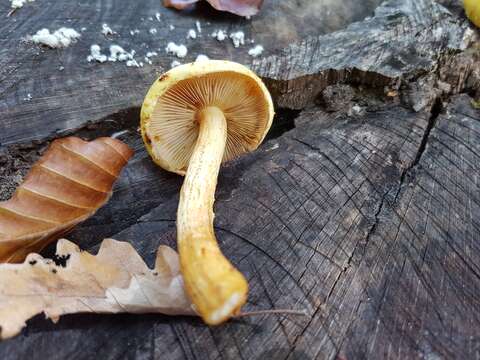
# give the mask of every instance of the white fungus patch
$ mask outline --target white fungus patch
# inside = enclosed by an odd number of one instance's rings
[[[111,29],[108,25],[109,24],[104,23],[103,25],[102,23],[102,29],[101,31],[103,35],[107,36],[116,34],[116,32]]]
[[[204,61],[205,61],[209,60],[208,56],[201,54],[199,54],[196,58],[195,62]]]
[[[158,11],[155,15],[155,17],[159,23],[161,21],[160,18],[161,20],[161,15]]]
[[[263,53],[264,49],[262,45],[256,45],[255,47],[251,48],[248,52],[249,55],[253,57],[257,57],[261,55]]]
[[[170,31],[173,31],[175,28],[175,26],[170,24],[169,27]]]
[[[150,51],[152,52],[147,52],[144,58],[144,61],[149,64],[152,65],[152,60],[150,58],[158,55],[159,54],[155,51]]]
[[[33,2],[35,0],[11,0],[11,8],[14,9],[18,9],[23,7],[25,3],[29,2]]]
[[[166,48],[165,49],[167,53],[173,54],[178,57],[180,58],[184,58],[187,55],[188,51],[188,50],[185,45],[181,44],[182,45],[178,45],[173,42],[169,42]]]
[[[119,61],[124,61],[133,60],[135,54],[135,50],[131,50],[131,52],[128,52],[121,47],[121,46],[114,44],[112,45],[111,45],[109,49],[110,51],[110,55],[107,60],[114,62]]]
[[[101,49],[99,45],[97,44],[93,44],[90,48],[90,55],[86,57],[88,62],[96,61],[102,63],[108,60],[107,56],[101,53]]]
[[[173,62],[172,60],[171,66],[170,64],[171,68],[172,68],[176,67],[180,65],[182,65],[182,63],[176,60],[174,60]]]
[[[157,29],[155,28],[150,28],[149,31],[149,33],[153,35],[157,34]]]
[[[215,38],[219,41],[222,41],[226,39],[227,37],[227,33],[223,30],[216,30],[210,35]]]
[[[102,63],[107,61],[112,62],[125,62],[126,66],[131,67],[143,67],[143,62],[139,62],[134,58],[135,54],[135,50],[127,51],[120,46],[113,43],[109,48],[110,55],[108,56],[102,53],[100,46],[95,44],[90,47],[90,54],[87,58],[88,62],[96,61]]]
[[[132,60],[127,60],[126,62],[126,66],[129,67],[143,67],[143,63],[142,62],[138,63],[135,59],[130,59]]]
[[[238,31],[230,34],[230,36],[229,36],[235,48],[237,48],[241,45],[244,45],[245,43],[245,37],[244,32],[240,31]]]
[[[130,35],[134,36],[135,35],[140,33],[140,30],[138,29],[132,29],[134,30],[130,30]]]
[[[200,33],[202,32],[201,24],[200,21],[197,20],[195,24],[196,26],[197,32]]]
[[[62,27],[52,33],[46,28],[40,30],[35,34],[28,38],[34,43],[48,46],[52,48],[65,48],[69,46],[73,43],[77,41],[81,36],[78,32],[71,28]]]
[[[196,39],[197,37],[196,31],[194,29],[190,29],[187,34],[187,39]]]
[[[23,98],[23,101],[30,101],[32,100],[32,96],[29,92],[26,97]]]

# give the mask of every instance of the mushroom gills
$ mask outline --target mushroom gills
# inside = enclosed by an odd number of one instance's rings
[[[213,227],[213,221],[214,217],[213,208],[217,178],[224,154],[227,140],[227,123],[224,113],[218,107],[210,106],[199,110],[196,114],[196,118],[199,124],[199,131],[197,140],[190,159],[181,191],[177,217],[177,235],[181,267],[187,291],[199,314],[207,324],[214,325],[223,322],[239,311],[242,305],[247,301],[248,285],[243,275],[227,260],[218,247]]]
[[[227,134],[227,141],[222,160],[224,162],[236,158],[244,153],[254,150],[261,141],[261,137],[268,126],[268,119],[269,107],[261,100],[262,89],[245,75],[222,72],[180,80],[168,88],[155,102],[154,108],[146,127],[146,133],[154,143],[150,145],[155,159],[163,159],[162,163],[168,163],[167,169],[184,175],[198,136],[198,111],[210,106],[216,107],[222,111],[228,123]]]

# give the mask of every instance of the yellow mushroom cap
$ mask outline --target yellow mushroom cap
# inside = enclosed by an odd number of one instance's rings
[[[197,117],[199,110],[209,106],[216,106],[223,112],[227,122],[227,141],[223,161],[228,161],[246,152],[255,150],[263,140],[271,125],[274,113],[271,97],[261,79],[243,65],[231,61],[206,60],[175,67],[158,78],[150,88],[144,100],[141,111],[141,131],[147,150],[155,162],[167,170],[184,176],[198,136],[199,126]]]
[[[466,13],[468,17],[476,26],[480,27],[480,1],[478,0],[464,0],[464,4]]]

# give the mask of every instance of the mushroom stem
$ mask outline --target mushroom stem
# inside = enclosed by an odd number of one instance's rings
[[[213,208],[217,178],[225,149],[227,136],[227,123],[223,113],[218,107],[207,107],[197,113],[197,120],[199,124],[199,135],[190,160],[181,191],[177,217],[177,238],[180,257],[180,263],[187,293],[195,306],[196,310],[206,323],[212,325],[218,324],[237,314],[247,298],[248,286],[246,279],[222,254],[217,243],[213,227],[213,221],[214,217]]]

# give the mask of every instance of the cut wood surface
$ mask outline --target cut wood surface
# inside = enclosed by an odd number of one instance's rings
[[[288,45],[303,39],[309,34],[321,34],[341,29],[372,14],[381,0],[366,0],[359,4],[357,0],[336,1],[284,0],[266,1],[259,15],[249,20],[226,13],[215,12],[205,3],[200,3],[190,11],[181,13],[163,7],[160,0],[136,1],[94,1],[86,0],[78,2],[44,0],[28,4],[0,22],[0,30],[3,34],[0,40],[0,110],[3,119],[0,125],[1,143],[6,144],[43,138],[81,127],[90,121],[95,121],[132,106],[140,106],[148,87],[160,74],[169,69],[172,61],[191,62],[201,53],[215,59],[228,59],[249,65],[253,58],[248,55],[248,49],[257,44],[263,45],[266,54],[275,54]],[[156,50],[161,56],[152,58],[153,64],[138,68],[126,67],[125,63],[87,63],[91,44],[99,44],[107,55],[109,44],[118,44],[128,51],[135,50],[142,61],[147,52]],[[46,49],[21,40],[43,28],[53,31],[63,26],[72,27],[81,33],[80,41],[66,49]],[[227,35],[240,29],[245,32],[246,44],[236,49],[228,38],[220,42],[210,35],[218,29],[227,31]],[[187,45],[189,52],[184,60],[165,53],[165,48],[170,41]],[[196,29],[196,20],[200,21],[202,32],[197,39],[186,40],[188,29]],[[119,34],[106,37],[101,33],[104,22]],[[6,16],[10,9],[8,0],[0,2],[0,13]],[[30,124],[27,130],[21,125],[26,123]],[[157,34],[151,34],[149,29],[155,29]],[[160,13],[160,22],[156,17],[156,13]],[[131,35],[137,28],[140,33]],[[27,101],[29,93],[33,97]],[[252,38],[256,44],[249,43]],[[170,31],[170,25],[176,27]]]
[[[157,168],[147,155],[137,130],[140,103],[154,76],[168,67],[173,57],[162,52],[152,65],[131,69],[120,63],[90,64],[85,61],[91,43],[110,44],[99,31],[104,22],[123,35],[111,41],[123,45],[130,29],[142,28],[143,43],[163,49],[167,41],[184,41],[187,32],[200,18],[205,36],[190,43],[188,61],[201,52],[216,58],[224,57],[249,64],[266,80],[277,105],[277,115],[267,140],[257,151],[225,165],[220,172],[215,209],[215,229],[222,250],[246,276],[251,288],[246,310],[280,308],[308,310],[308,317],[265,315],[235,320],[217,327],[207,327],[197,318],[150,315],[65,315],[56,325],[38,315],[19,336],[0,343],[0,359],[94,359],[478,359],[480,346],[480,194],[477,187],[480,173],[480,113],[471,104],[480,94],[480,67],[477,30],[467,21],[457,1],[409,0],[365,1],[266,1],[259,17],[248,20],[214,12],[204,4],[185,14],[162,8],[159,2],[56,2],[36,0],[0,23],[7,34],[0,42],[0,107],[3,118],[0,124],[0,188],[4,200],[50,140],[68,133],[90,139],[124,131],[119,137],[137,151],[124,170],[107,205],[67,237],[84,249],[95,251],[105,236],[129,242],[152,267],[159,243],[175,247],[175,217],[182,178]],[[40,49],[19,39],[45,26],[54,29],[64,25],[87,28],[79,42],[64,50]],[[265,47],[265,54],[254,60],[247,55],[248,45],[235,50],[230,42],[219,42],[206,35],[221,27],[231,30],[242,29]],[[155,25],[160,33],[156,41],[147,33]],[[161,22],[147,20],[161,11]],[[54,245],[41,255],[53,255]],[[171,23],[181,30],[167,30]],[[31,92],[32,101],[23,100]]]

